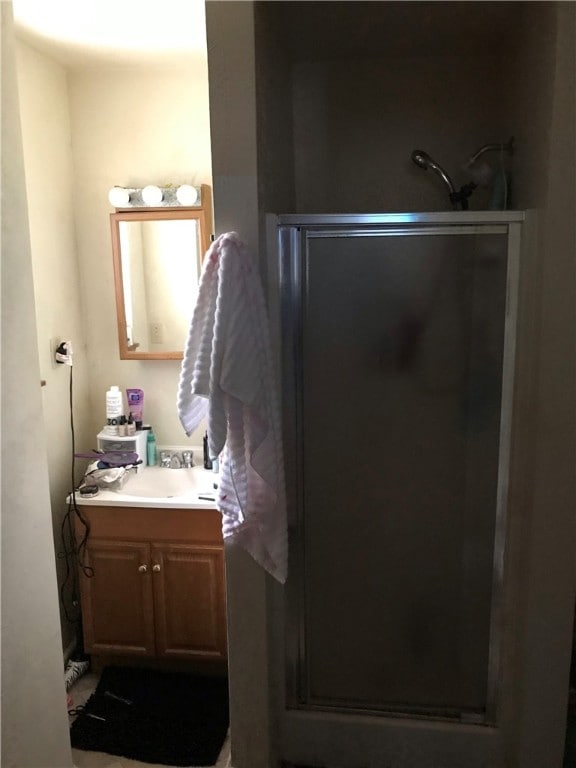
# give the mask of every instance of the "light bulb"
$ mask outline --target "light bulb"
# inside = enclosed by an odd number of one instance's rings
[[[111,188],[108,194],[108,198],[111,205],[115,207],[120,207],[124,206],[128,204],[130,199],[130,195],[127,190],[118,186],[114,186],[116,187]]]
[[[184,184],[179,186],[176,192],[176,197],[179,202],[183,205],[188,206],[192,206],[197,202],[198,198],[198,191],[193,185]]]
[[[153,185],[146,185],[142,190],[142,200],[148,205],[152,205],[157,204],[161,202],[163,198],[163,193],[159,186]]]

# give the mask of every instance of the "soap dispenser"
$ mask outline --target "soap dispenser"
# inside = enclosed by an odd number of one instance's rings
[[[155,466],[157,462],[157,453],[156,440],[153,432],[151,428],[148,430],[147,441],[147,462],[148,466]]]

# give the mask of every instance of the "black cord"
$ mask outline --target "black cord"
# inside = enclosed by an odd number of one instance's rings
[[[75,467],[75,435],[73,411],[73,369],[71,365],[70,369],[69,388],[70,425],[71,433],[71,482],[72,490],[69,496],[68,508],[61,525],[61,533],[63,550],[58,553],[58,558],[65,561],[66,569],[64,578],[60,586],[60,596],[63,614],[70,623],[78,623],[81,619],[80,610],[75,618],[70,615],[65,600],[66,587],[70,584],[71,597],[73,605],[79,606],[78,567],[87,578],[93,577],[94,573],[93,569],[85,563],[86,548],[90,530],[89,524],[80,511],[76,502],[76,485],[74,473]],[[74,514],[78,517],[84,528],[81,541],[77,545],[73,519]]]

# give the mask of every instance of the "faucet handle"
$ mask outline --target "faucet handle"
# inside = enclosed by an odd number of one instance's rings
[[[183,466],[186,468],[191,468],[193,465],[193,452],[191,451],[184,451],[182,452],[182,456]]]
[[[165,468],[169,468],[171,465],[171,456],[169,451],[164,450],[160,452],[160,466]]]

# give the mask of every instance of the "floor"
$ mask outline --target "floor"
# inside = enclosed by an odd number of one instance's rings
[[[72,749],[74,768],[173,768],[157,764],[146,763],[99,752],[92,752]],[[568,715],[568,721],[564,762],[564,768],[576,768],[576,690],[572,690]],[[99,675],[89,672],[78,680],[69,692],[73,707],[80,707],[86,702],[97,686]],[[230,753],[230,735],[229,732],[214,768],[232,768]]]
[[[157,764],[146,763],[104,753],[72,749],[72,755],[75,768],[171,768]],[[88,699],[95,689],[100,675],[89,672],[78,680],[72,687],[69,693],[72,699],[72,708],[81,707]],[[228,734],[219,757],[214,768],[231,768],[230,755],[230,734]]]

